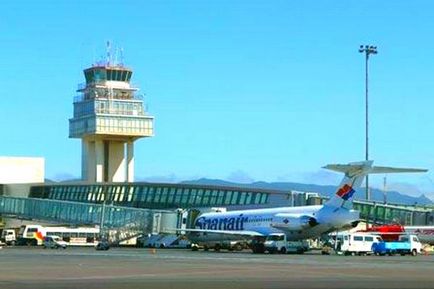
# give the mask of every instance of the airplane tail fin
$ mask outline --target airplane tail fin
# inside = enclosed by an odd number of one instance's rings
[[[409,173],[426,172],[426,169],[402,168],[372,166],[373,161],[363,161],[361,162],[355,162],[347,164],[331,164],[323,167],[323,168],[344,173],[345,175],[334,196],[329,199],[325,204],[325,206],[332,207],[343,207],[351,209],[354,195],[356,190],[360,187],[366,175],[371,174],[398,173]]]

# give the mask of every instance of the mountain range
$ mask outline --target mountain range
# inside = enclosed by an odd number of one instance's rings
[[[314,192],[318,193],[322,196],[327,197],[331,197],[336,191],[337,187],[332,185],[325,185],[307,184],[288,182],[255,182],[246,184],[242,183],[237,183],[216,179],[201,178],[197,180],[184,181],[180,183],[186,184],[209,185],[237,187],[247,188],[268,189],[272,190],[287,191],[293,190],[297,191]],[[387,191],[387,203],[410,205],[430,205],[434,204],[432,200],[423,195],[417,197],[411,196],[395,191]],[[383,190],[372,188],[371,191],[371,201],[383,202],[384,198]],[[366,200],[365,195],[365,188],[359,188],[356,192],[355,199],[360,200]]]

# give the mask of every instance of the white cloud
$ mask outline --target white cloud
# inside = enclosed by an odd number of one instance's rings
[[[283,175],[278,177],[276,181],[283,182],[297,182],[309,184],[326,185],[338,185],[343,176],[336,173],[323,170],[318,170],[311,172],[295,172]]]
[[[239,183],[250,183],[254,182],[254,179],[253,179],[245,172],[241,170],[237,170],[233,172],[229,174],[229,175],[226,179],[227,181]]]

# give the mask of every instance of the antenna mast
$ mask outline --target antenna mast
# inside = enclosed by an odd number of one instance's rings
[[[111,46],[110,41],[107,41],[106,47],[107,53],[107,66],[110,66],[111,58]]]

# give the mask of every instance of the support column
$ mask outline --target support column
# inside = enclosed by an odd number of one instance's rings
[[[132,141],[128,141],[127,144],[127,181],[130,182],[134,182],[134,144]]]
[[[126,182],[125,167],[125,147],[124,142],[114,141],[109,141],[109,156],[108,179],[109,182]]]
[[[103,182],[104,180],[104,148],[103,141],[99,140],[96,140],[95,143],[95,181],[98,182]]]
[[[89,144],[87,140],[86,139],[82,139],[82,148],[81,167],[81,179],[84,181],[90,181],[88,173],[88,166],[89,166],[88,162]]]

